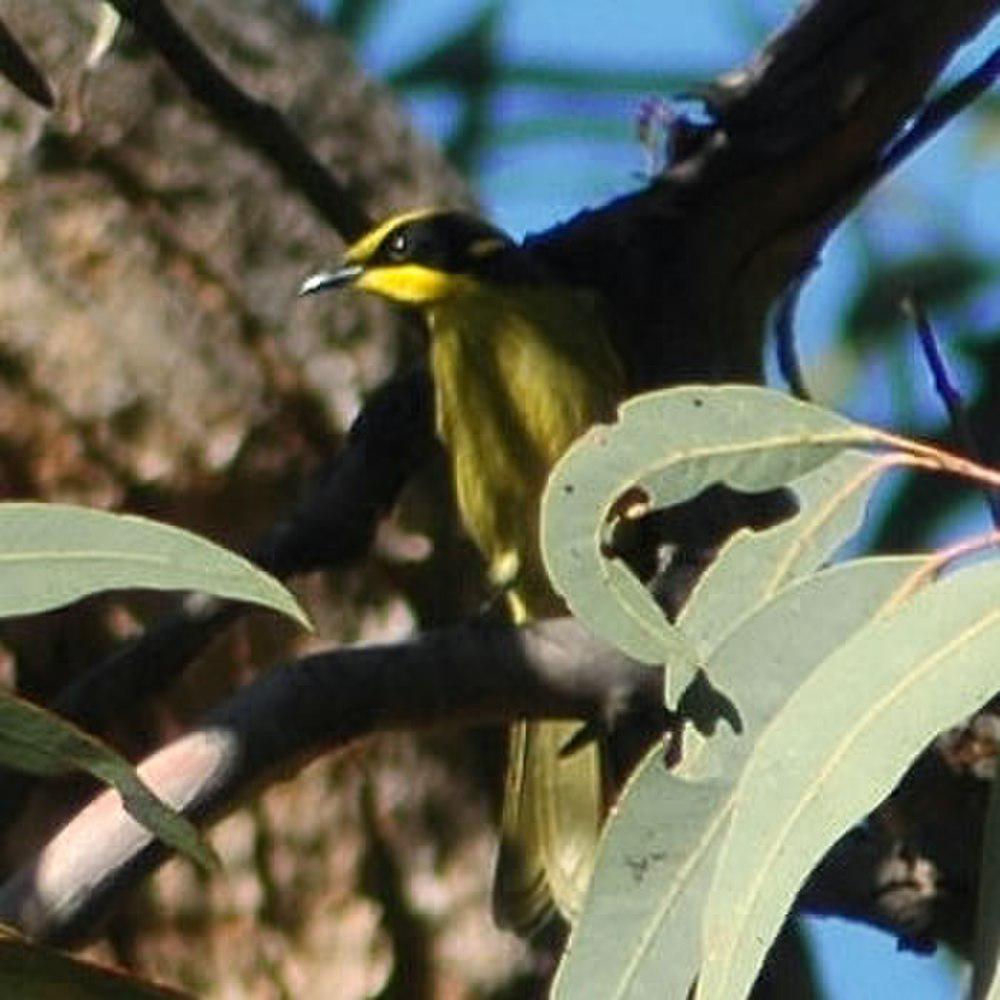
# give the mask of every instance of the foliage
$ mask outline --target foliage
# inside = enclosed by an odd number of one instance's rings
[[[58,1000],[63,997],[72,1000],[182,1000],[187,994],[154,985],[125,974],[72,958],[57,951],[39,946],[0,925],[0,995],[32,1000]]]
[[[307,617],[284,586],[243,559],[189,532],[141,518],[57,504],[9,503],[0,506],[0,615],[25,615],[47,610],[99,591],[128,587],[195,590],[270,607],[308,626]],[[11,694],[0,691],[0,765],[42,776],[56,776],[76,769],[87,772],[117,790],[127,811],[161,840],[205,868],[217,866],[216,855],[190,822],[150,791],[130,763],[104,743],[56,715]],[[29,988],[47,996],[106,996],[139,997],[172,995],[33,946],[12,935],[0,937],[0,981],[16,981],[20,995]]]
[[[0,507],[0,615],[18,615],[42,612],[99,591],[131,587],[199,591],[260,605],[287,615],[308,628],[308,619],[286,588],[244,559],[185,530],[138,517],[51,503],[8,503]]]
[[[997,689],[993,665],[1000,650],[1000,572],[995,561],[937,578],[956,557],[996,539],[975,539],[956,550],[908,557],[855,558],[826,569],[822,564],[858,527],[861,506],[881,472],[900,464],[930,468],[994,486],[998,475],[953,456],[760,388],[688,387],[649,394],[626,403],[614,428],[596,428],[567,454],[550,479],[543,505],[543,544],[552,577],[576,612],[600,634],[671,674],[666,703],[696,721],[703,737],[691,736],[679,766],[668,771],[659,750],[652,752],[629,781],[605,832],[588,902],[559,972],[556,996],[684,996],[697,975],[699,997],[745,996],[807,875],[831,845],[880,801],[936,733],[980,706]],[[674,624],[656,617],[646,595],[606,542],[615,523],[634,514],[637,496],[644,510],[683,501],[716,481],[747,491],[787,485],[799,501],[795,517],[765,532],[741,532],[728,543]]]

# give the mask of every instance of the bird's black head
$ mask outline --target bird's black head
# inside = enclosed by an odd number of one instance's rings
[[[301,294],[310,294],[328,288],[351,284],[393,300],[415,305],[427,304],[456,293],[464,287],[462,279],[503,280],[516,270],[516,243],[504,232],[477,217],[459,211],[431,209],[413,212],[391,218],[371,231],[349,248],[345,255],[344,266],[337,271],[316,275],[303,285]]]

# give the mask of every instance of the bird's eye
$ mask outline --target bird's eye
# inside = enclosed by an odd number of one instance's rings
[[[390,257],[395,260],[402,260],[407,256],[409,249],[409,240],[407,236],[404,232],[397,232],[390,237],[387,246],[387,251]]]

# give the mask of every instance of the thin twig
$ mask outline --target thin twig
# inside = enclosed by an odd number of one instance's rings
[[[371,221],[342,184],[308,149],[280,112],[273,106],[247,94],[215,63],[175,18],[162,0],[109,0],[118,12],[136,27],[151,46],[156,49],[193,96],[212,113],[213,117],[278,168],[285,180],[307,200],[348,243],[370,228]]]
[[[931,139],[993,85],[1000,73],[1000,46],[979,66],[942,94],[926,103],[909,128],[893,143],[889,145],[877,164],[868,186],[874,186]]]
[[[51,109],[55,103],[55,95],[46,77],[36,65],[1,19],[0,22],[0,73],[4,76],[25,95],[47,109]]]
[[[805,283],[815,268],[815,265],[795,275],[777,304],[774,323],[775,329],[778,367],[795,397],[809,402],[811,397],[805,382],[798,354],[795,336],[795,317],[802,289]]]
[[[946,409],[961,447],[971,459],[983,465],[980,449],[970,422],[963,398],[951,376],[925,308],[917,295],[911,292],[902,299],[901,306],[904,312],[915,324],[920,344],[933,378],[934,386]],[[1000,492],[995,488],[985,487],[984,491],[994,526],[1000,529]]]

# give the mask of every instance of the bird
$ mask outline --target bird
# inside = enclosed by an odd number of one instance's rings
[[[301,285],[301,296],[349,286],[420,311],[428,329],[437,432],[448,450],[460,520],[484,557],[490,582],[504,593],[512,620],[517,624],[566,614],[566,608],[549,581],[539,547],[539,507],[548,473],[570,445],[593,424],[612,420],[625,388],[624,368],[613,346],[600,296],[558,279],[532,249],[481,218],[460,210],[429,208],[390,217],[347,248],[341,267],[313,275]],[[608,803],[609,778],[600,740],[578,740],[580,723],[569,720],[520,721],[511,726],[493,900],[497,923],[529,939],[573,924],[580,913]]]

